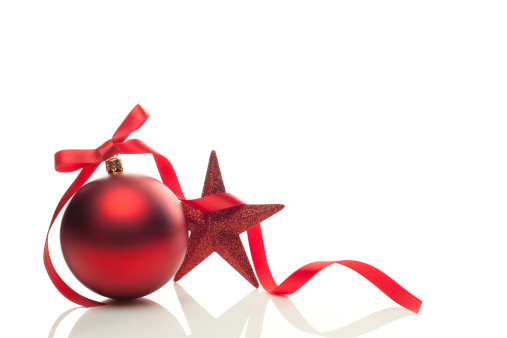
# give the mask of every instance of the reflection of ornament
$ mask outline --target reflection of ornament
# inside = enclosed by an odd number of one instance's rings
[[[188,228],[191,233],[189,240],[187,253],[183,262],[175,277],[175,281],[179,280],[215,251],[255,287],[259,285],[249,261],[239,235],[284,208],[282,204],[258,205],[240,205],[216,211],[202,211],[185,204],[182,205],[186,215]],[[212,151],[210,158],[202,194],[203,197],[226,192],[217,159],[216,153]]]
[[[187,240],[187,230],[181,205],[169,188],[154,178],[121,173],[121,162],[117,159],[112,159],[106,162],[109,173],[108,177],[91,182],[82,187],[71,200],[62,218],[61,235],[61,245],[64,257],[70,269],[79,281],[93,291],[109,298],[126,299],[145,296],[160,288],[170,280],[182,262],[185,253]]]
[[[159,304],[150,300],[144,298],[127,302],[113,301],[108,301],[109,306],[92,308],[87,310],[77,321],[69,334],[69,338],[78,338],[91,337],[95,338],[110,337],[132,338],[147,337],[153,338],[164,337],[186,337],[185,333],[181,325],[175,317],[165,308]]]

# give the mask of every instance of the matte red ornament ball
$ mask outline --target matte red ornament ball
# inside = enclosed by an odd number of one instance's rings
[[[186,252],[188,233],[184,214],[180,203],[168,187],[154,178],[117,172],[109,175],[105,178],[90,182],[81,188],[74,196],[68,205],[62,219],[61,230],[61,246],[64,258],[71,271],[80,282],[91,290],[108,298],[121,299],[130,299],[145,296],[159,289],[173,277],[181,264]]]

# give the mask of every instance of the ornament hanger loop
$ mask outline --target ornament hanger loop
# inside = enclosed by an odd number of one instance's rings
[[[105,161],[106,167],[106,171],[111,174],[112,173],[118,172],[122,172],[123,170],[123,165],[121,159],[117,157],[117,155],[113,158],[111,158]]]

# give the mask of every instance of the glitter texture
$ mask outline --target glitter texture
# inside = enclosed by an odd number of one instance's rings
[[[175,282],[179,280],[213,253],[216,252],[256,288],[260,286],[258,282],[239,236],[243,232],[283,209],[284,205],[279,204],[257,205],[241,205],[215,211],[200,211],[186,204],[182,204],[186,217],[188,228],[191,233],[188,244],[186,255],[182,264],[174,278]],[[203,190],[202,197],[226,192],[215,151],[211,152]]]

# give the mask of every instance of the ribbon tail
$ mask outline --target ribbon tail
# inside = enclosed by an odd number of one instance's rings
[[[330,265],[335,264],[346,266],[362,276],[375,286],[381,291],[394,301],[405,308],[413,312],[418,313],[423,302],[410,293],[386,274],[371,265],[357,261],[350,260],[334,261],[323,261],[310,263],[297,270],[279,285],[276,284],[271,272],[267,261],[260,223],[251,228],[247,232],[252,259],[259,281],[263,288],[269,293],[281,295],[294,293],[298,290],[319,272]]]
[[[96,170],[99,164],[93,164],[83,168],[77,177],[65,193],[58,204],[49,227],[44,248],[44,265],[49,276],[54,285],[62,295],[72,302],[85,307],[89,307],[107,305],[107,304],[95,301],[85,297],[79,294],[66,284],[56,271],[53,265],[50,257],[48,244],[49,234],[53,224],[60,212],[76,191],[83,186]]]
[[[417,314],[421,306],[422,302],[386,274],[371,265],[357,261],[350,260],[332,261],[320,261],[311,263],[304,266],[297,270],[278,286],[272,274],[267,260],[261,227],[259,223],[247,231],[249,245],[254,268],[258,279],[262,287],[269,293],[281,295],[291,294],[297,291],[312,278],[318,273],[330,265],[337,264],[345,266],[361,275],[399,305]],[[181,200],[186,204],[190,205],[196,209],[210,211],[223,209],[238,205],[246,204],[233,195],[228,193],[219,193],[192,200]]]
[[[156,163],[159,172],[163,183],[172,191],[179,200],[185,200],[185,198],[175,171],[171,163],[167,158],[162,155],[158,153],[154,152],[152,154]]]

